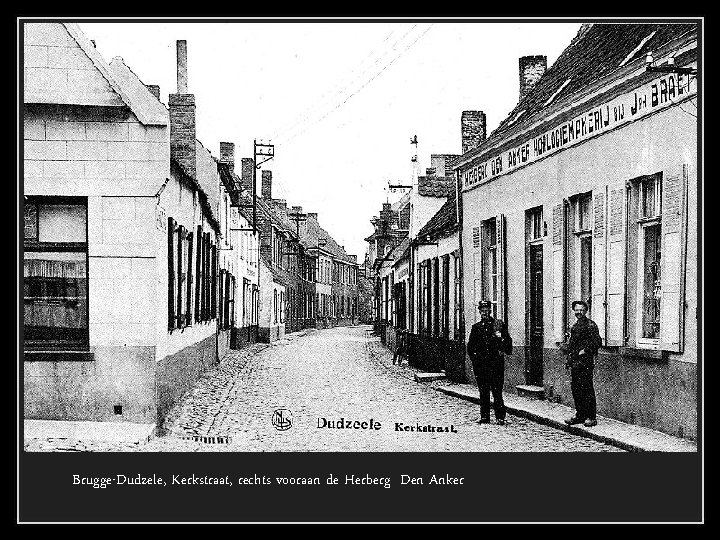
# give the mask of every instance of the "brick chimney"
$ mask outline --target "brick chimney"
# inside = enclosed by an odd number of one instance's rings
[[[235,144],[231,142],[220,142],[220,162],[228,165],[231,172],[234,172],[235,159],[234,158]]]
[[[187,45],[185,40],[177,40],[177,93],[169,95],[168,100],[170,123],[171,156],[182,165],[186,172],[194,178],[196,177],[196,125],[195,96],[188,93],[187,82]]]
[[[519,59],[519,77],[520,81],[519,88],[519,100],[523,99],[535,85],[547,69],[547,57],[543,55],[536,55],[532,56],[524,56]]]
[[[267,170],[263,170],[261,180],[261,195],[263,199],[270,200],[272,199],[272,171]]]
[[[253,186],[253,176],[254,158],[241,158],[241,189],[248,195],[252,198]]]
[[[483,111],[469,110],[471,111],[463,111],[461,115],[461,125],[462,155],[478,147],[486,139],[486,117]]]

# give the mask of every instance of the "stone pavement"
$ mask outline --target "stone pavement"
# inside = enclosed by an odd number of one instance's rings
[[[504,392],[503,399],[509,413],[519,416],[574,434],[586,437],[630,451],[697,452],[697,446],[695,442],[675,437],[661,432],[598,415],[598,425],[590,428],[580,425],[567,426],[563,420],[573,415],[574,409],[568,406],[543,400],[532,399]],[[479,403],[477,386],[469,384],[444,384],[435,388],[440,392],[476,403]]]
[[[45,439],[25,439],[25,449],[29,451],[48,451],[74,448],[85,451],[420,451],[426,452],[463,451],[619,451],[615,447],[549,427],[511,414],[509,425],[479,424],[479,407],[471,402],[436,391],[434,383],[416,383],[412,368],[392,365],[391,353],[374,338],[366,338],[364,326],[336,328],[289,335],[279,342],[231,352],[218,367],[207,372],[187,397],[171,414],[157,436],[147,443],[129,444],[104,444],[82,441],[56,441]],[[291,428],[280,432],[272,425],[273,413],[282,408],[289,410],[293,421]],[[355,427],[337,429],[341,419]]]

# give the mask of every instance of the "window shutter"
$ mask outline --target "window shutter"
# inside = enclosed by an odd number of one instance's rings
[[[201,226],[198,226],[196,235],[197,241],[197,247],[195,281],[195,304],[194,308],[195,320],[197,321],[201,320],[201,310],[200,312],[201,303],[202,267],[203,235]]]
[[[480,246],[480,227],[473,227],[472,230],[472,234],[473,248],[479,248]]]
[[[176,290],[175,294],[176,300],[176,311],[177,327],[180,328],[184,327],[184,319],[182,309],[182,304],[183,292],[181,289],[182,285],[183,265],[183,248],[185,232],[185,229],[182,225],[178,227],[177,236],[177,269]]]
[[[211,278],[210,305],[210,319],[215,319],[217,316],[217,258],[216,245],[212,243],[210,250]]]
[[[168,239],[168,255],[167,253],[168,262],[168,330],[172,330],[176,327],[175,310],[175,278],[174,249],[174,238],[175,222],[172,217],[168,217],[167,229]]]
[[[186,285],[186,317],[185,324],[189,326],[192,322],[192,293],[193,271],[192,267],[193,255],[193,233],[189,231],[188,236],[187,282]]]
[[[661,220],[662,234],[661,261],[661,299],[660,322],[660,349],[675,352],[683,352],[684,304],[684,285],[686,240],[687,200],[686,194],[688,169],[687,165],[683,165],[681,172],[663,178],[662,187],[662,213]]]
[[[606,224],[606,188],[604,187],[598,190],[594,190],[592,194],[593,213],[592,264],[592,297],[590,317],[597,325],[603,344],[606,345],[606,235],[607,231]]]
[[[210,273],[210,232],[204,233],[203,252],[203,282],[202,319],[206,321],[210,319],[210,311],[209,307],[211,274]]]
[[[553,215],[552,222],[553,226],[552,247],[552,251],[553,299],[552,303],[553,313],[553,337],[556,342],[560,342],[564,341],[564,292],[565,286],[564,259],[565,255],[564,250],[564,238],[565,234],[564,213],[563,203],[553,206]]]
[[[610,189],[608,204],[608,226],[607,239],[608,243],[607,286],[607,326],[606,333],[608,346],[625,346],[624,338],[625,316],[624,306],[625,292],[625,240],[624,217],[626,205],[624,188],[620,186]]]
[[[506,272],[506,227],[505,216],[501,214],[496,217],[497,250],[498,280],[498,291],[497,314],[499,319],[507,322],[507,295]]]

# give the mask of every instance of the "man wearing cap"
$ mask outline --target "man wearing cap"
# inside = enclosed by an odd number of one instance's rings
[[[594,359],[602,343],[597,325],[587,317],[588,304],[581,300],[577,300],[572,303],[572,308],[575,314],[576,320],[571,329],[569,342],[560,346],[562,352],[567,355],[566,367],[571,373],[571,389],[576,410],[575,416],[565,420],[566,424],[570,425],[582,423],[587,427],[597,426],[596,413],[596,401],[593,382]]]
[[[491,317],[491,303],[486,300],[481,300],[478,305],[481,317],[479,321],[472,326],[467,346],[467,351],[471,361],[478,386],[480,396],[481,414],[480,423],[490,423],[490,391],[493,396],[493,405],[496,420],[499,425],[504,425],[506,412],[502,394],[504,379],[504,354],[512,353],[512,341],[504,321]]]

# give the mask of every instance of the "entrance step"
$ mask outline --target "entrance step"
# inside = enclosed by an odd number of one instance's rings
[[[542,400],[546,399],[545,398],[545,391],[544,387],[540,386],[530,385],[515,385],[516,391],[519,396]]]
[[[442,380],[446,379],[446,374],[443,372],[434,373],[426,372],[417,372],[413,375],[416,382],[429,382],[438,380]]]

